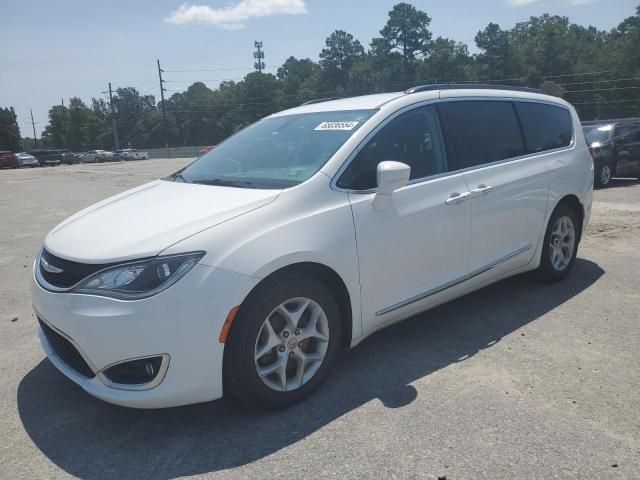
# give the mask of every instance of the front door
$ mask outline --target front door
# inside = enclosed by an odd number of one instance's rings
[[[338,187],[349,189],[358,250],[364,331],[370,331],[400,317],[425,308],[447,284],[467,274],[467,253],[471,221],[467,186],[462,172],[449,174],[438,114],[434,106],[422,106],[401,114],[381,128],[360,150],[338,181]],[[387,160],[403,162],[411,167],[410,184],[396,191],[385,206],[378,209],[373,205],[377,164]],[[451,198],[461,194],[459,199]]]

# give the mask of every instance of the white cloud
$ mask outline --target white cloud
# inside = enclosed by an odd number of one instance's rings
[[[246,21],[252,18],[265,17],[275,15],[298,15],[307,13],[305,0],[241,0],[237,3],[223,8],[213,8],[207,5],[192,5],[185,3],[165,18],[166,22],[177,24],[206,24],[228,29],[243,29]]]
[[[506,4],[510,6],[517,7],[527,6],[537,4],[557,4],[580,5],[584,5],[588,4],[593,3],[598,0],[534,0],[506,0]]]

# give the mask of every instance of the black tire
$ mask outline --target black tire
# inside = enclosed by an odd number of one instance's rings
[[[263,409],[277,409],[286,407],[301,401],[313,392],[323,381],[336,358],[342,340],[342,322],[338,305],[332,293],[323,283],[308,275],[295,273],[278,275],[268,279],[261,285],[245,300],[234,320],[226,342],[223,367],[224,393],[231,393],[252,407]],[[276,391],[265,384],[258,375],[254,358],[256,344],[263,322],[280,304],[290,299],[304,297],[312,300],[320,306],[326,315],[329,331],[329,339],[325,356],[315,374],[300,387],[289,391]]]
[[[546,231],[542,248],[540,267],[535,271],[535,276],[539,279],[546,282],[556,282],[565,278],[572,269],[575,262],[581,235],[581,223],[576,211],[567,204],[561,203],[556,208],[550,218]],[[571,220],[574,231],[574,243],[570,261],[561,269],[556,268],[552,261],[553,248],[551,243],[552,241],[552,231],[558,220],[566,216]]]
[[[604,162],[598,162],[595,164],[594,179],[594,186],[597,188],[604,188],[608,186],[611,182],[614,172],[612,168],[608,163]]]

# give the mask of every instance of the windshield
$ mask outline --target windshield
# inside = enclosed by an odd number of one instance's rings
[[[613,125],[597,125],[595,126],[585,127],[584,132],[586,140],[589,145],[596,142],[601,143],[605,143],[610,141],[612,136],[613,129]]]
[[[374,109],[353,111],[319,112],[282,116],[263,119],[243,130],[209,151],[187,167],[166,179],[175,181],[246,188],[277,189],[292,187],[303,182],[315,174],[363,123],[373,115]]]

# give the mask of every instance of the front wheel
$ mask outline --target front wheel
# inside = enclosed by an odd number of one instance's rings
[[[322,283],[307,275],[299,274],[289,274],[273,279],[262,286],[245,301],[233,323],[225,348],[224,367],[225,388],[250,405],[260,408],[282,408],[300,401],[310,394],[324,379],[337,354],[341,342],[342,328],[339,308],[332,294]]]
[[[575,262],[579,241],[580,222],[575,211],[567,205],[561,203],[552,214],[545,234],[540,266],[536,272],[538,277],[544,281],[552,282],[561,280],[568,275]]]

